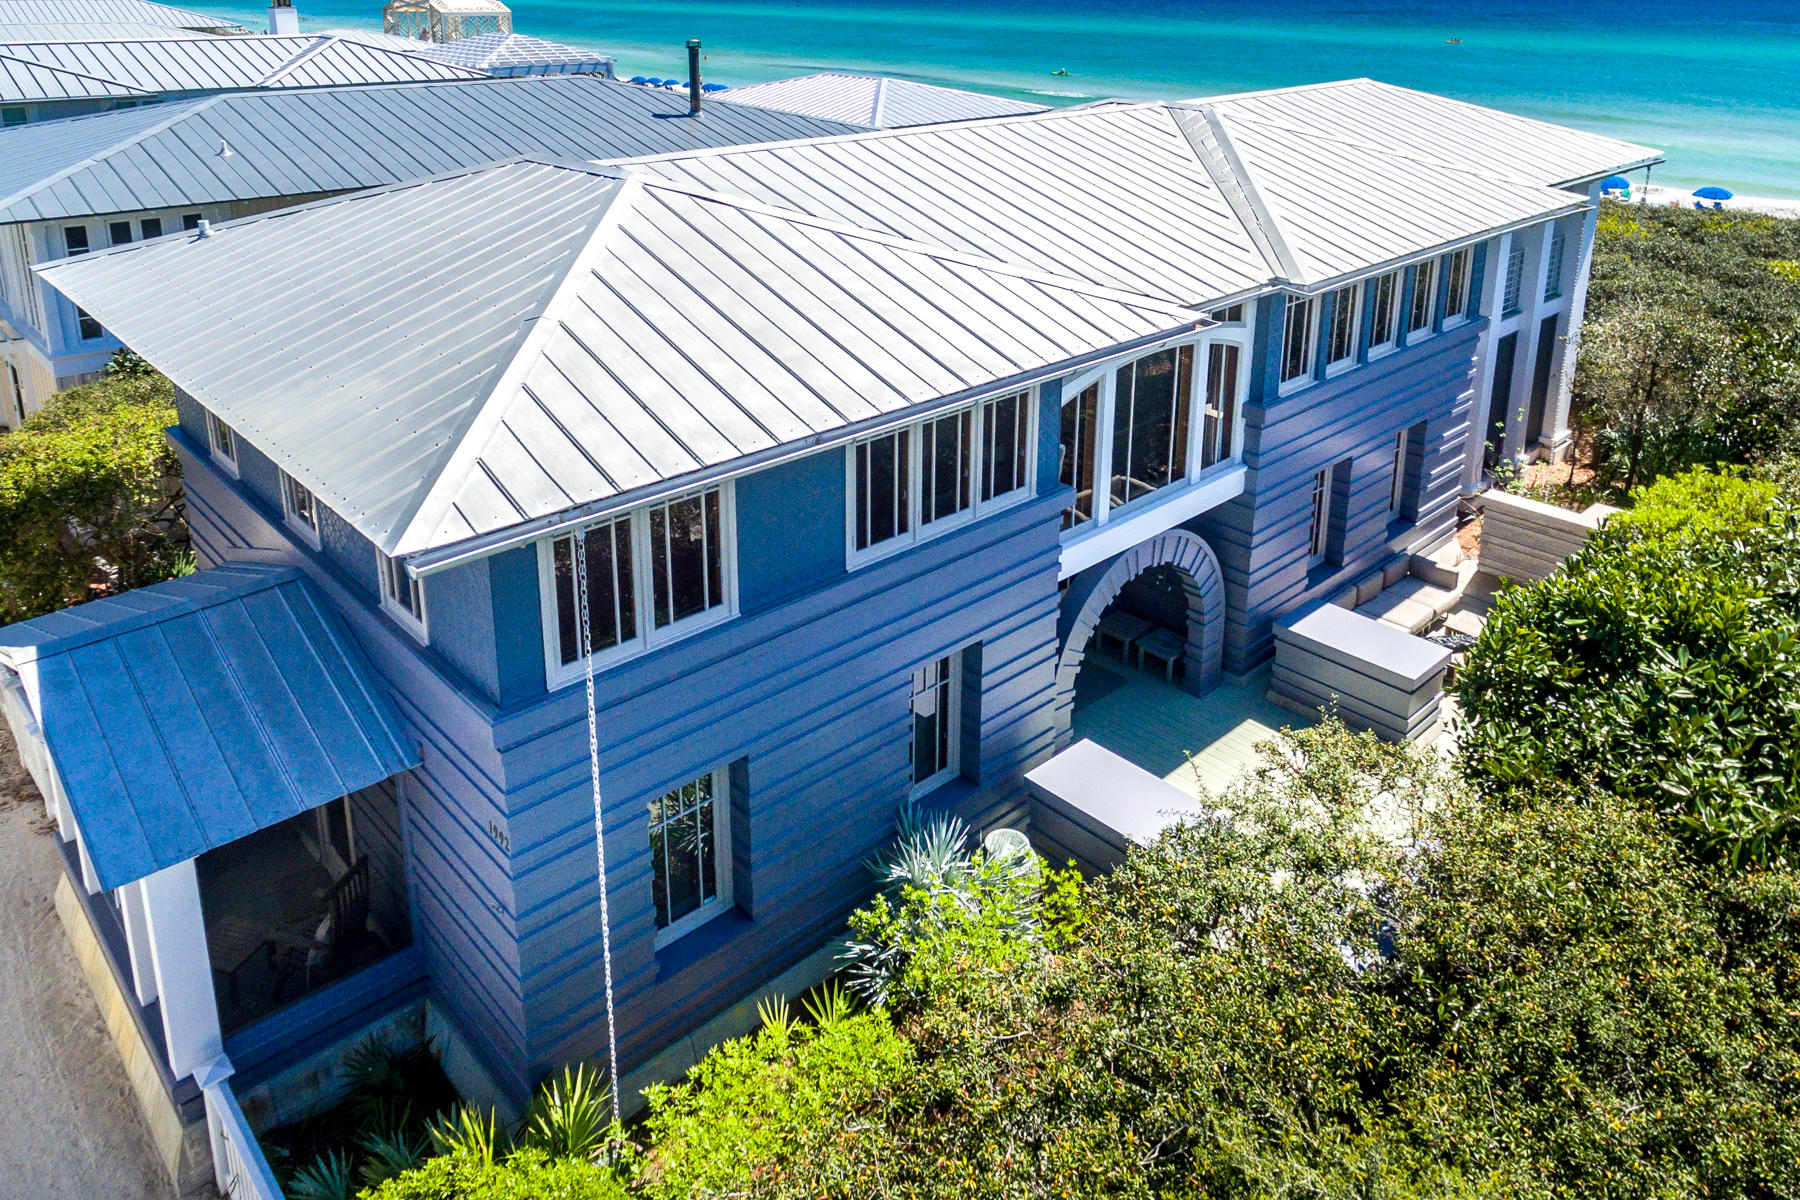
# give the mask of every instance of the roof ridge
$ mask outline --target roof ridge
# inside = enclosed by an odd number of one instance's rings
[[[1176,125],[1202,165],[1272,271],[1276,281],[1302,283],[1300,266],[1216,111],[1209,105],[1170,107]]]
[[[608,234],[631,208],[644,184],[635,175],[612,176],[593,170],[597,177],[615,179],[617,185],[604,200],[551,283],[541,293],[543,298],[524,319],[513,344],[503,357],[504,366],[449,440],[449,449],[426,486],[391,525],[383,551],[398,556],[409,554],[408,541],[417,535],[428,538],[450,508],[463,477],[476,467],[489,435],[504,419],[503,405],[495,402],[522,385],[525,374],[536,365],[537,351],[557,330],[563,313],[578,303],[580,289],[594,262],[610,248]],[[544,162],[540,165],[568,168],[560,162]]]
[[[279,79],[320,54],[328,46],[340,40],[335,34],[315,35],[310,45],[304,47],[284,61],[278,66],[251,85],[258,88],[267,87]]]
[[[882,118],[887,95],[888,86],[891,81],[886,76],[877,76],[875,80],[875,86],[868,125],[878,128],[882,127]]]
[[[36,194],[126,148],[164,131],[218,102],[225,95],[215,95],[188,102],[176,102],[172,107],[179,109],[164,120],[149,125],[126,137],[111,143],[81,160],[32,183],[20,191],[0,197],[0,213],[24,199]]]

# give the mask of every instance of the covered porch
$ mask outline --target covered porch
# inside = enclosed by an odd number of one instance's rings
[[[232,564],[0,629],[0,698],[24,763],[43,795],[65,849],[68,903],[57,903],[78,944],[87,943],[109,970],[88,971],[102,1004],[127,1007],[131,1019],[113,1027],[123,1053],[149,1058],[162,1091],[133,1084],[153,1128],[173,1124],[177,1145],[164,1156],[178,1187],[192,1187],[200,1169],[228,1196],[278,1195],[231,1087],[238,1047],[263,1054],[273,1042],[318,1030],[321,1002],[356,978],[405,955],[410,938],[400,811],[405,773],[420,762],[361,652],[304,577],[293,568]]]

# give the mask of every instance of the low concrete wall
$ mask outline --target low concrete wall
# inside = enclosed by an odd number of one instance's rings
[[[1589,537],[1618,509],[1596,503],[1580,513],[1490,489],[1476,500],[1484,516],[1479,570],[1518,583],[1536,582],[1554,572],[1566,559],[1584,547]]]
[[[1275,624],[1276,650],[1269,695],[1273,701],[1300,712],[1333,711],[1348,727],[1372,731],[1389,741],[1418,740],[1436,726],[1441,704],[1443,677],[1452,652],[1395,627],[1334,605],[1314,603]]]

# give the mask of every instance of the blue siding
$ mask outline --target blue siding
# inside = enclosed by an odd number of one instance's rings
[[[750,613],[843,576],[846,568],[846,457],[842,449],[815,454],[744,477],[736,485],[739,609]]]

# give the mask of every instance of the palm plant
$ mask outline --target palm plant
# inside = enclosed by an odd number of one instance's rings
[[[564,1070],[560,1077],[546,1082],[540,1089],[520,1131],[519,1142],[542,1150],[552,1157],[570,1157],[598,1160],[620,1134],[610,1119],[610,1094],[597,1073],[584,1063]]]
[[[343,1150],[332,1150],[317,1157],[310,1163],[296,1172],[285,1188],[289,1200],[352,1200],[357,1190],[351,1159]]]
[[[493,1163],[511,1150],[513,1142],[504,1124],[492,1109],[482,1110],[466,1104],[460,1104],[430,1125],[426,1134],[438,1154],[464,1156],[486,1163]]]
[[[409,1135],[402,1124],[384,1133],[368,1133],[358,1140],[365,1156],[359,1172],[363,1186],[372,1188],[422,1164],[430,1152],[431,1140],[425,1133]]]

